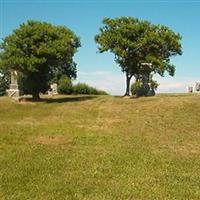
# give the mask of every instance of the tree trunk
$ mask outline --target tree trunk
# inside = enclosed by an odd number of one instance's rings
[[[35,92],[37,93],[33,93],[32,96],[33,101],[39,101],[40,99],[39,93]]]
[[[127,73],[129,72],[126,72],[126,90],[124,96],[130,96],[130,81],[132,77],[133,76]]]

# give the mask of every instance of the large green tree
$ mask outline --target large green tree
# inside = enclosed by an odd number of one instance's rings
[[[170,75],[174,75],[175,70],[175,66],[170,63],[170,57],[178,54],[180,55],[182,54],[181,45],[181,38],[180,34],[174,32],[167,27],[162,25],[155,25],[147,21],[136,19],[138,18],[126,17],[114,18],[116,19],[105,18],[103,21],[103,27],[100,28],[100,33],[94,37],[96,42],[97,42],[99,51],[101,53],[107,51],[112,52],[115,56],[115,60],[117,64],[121,67],[122,72],[124,72],[126,76],[126,88],[125,95],[130,95],[130,82],[132,77],[134,76],[136,80],[140,79],[147,80],[143,77],[148,77],[152,73],[158,73],[163,77],[166,70]]]
[[[56,77],[58,78],[64,74],[71,78],[76,78],[76,65],[73,60],[73,55],[77,52],[77,48],[80,47],[80,41],[78,37],[71,30],[66,27],[62,26],[55,26],[51,24],[45,22],[33,21],[29,21],[26,23],[24,23],[10,35],[4,38],[0,46],[1,50],[0,57],[0,67],[11,71],[15,69],[18,73],[18,77],[23,87],[23,92],[26,94],[32,94],[34,99],[39,99],[39,93],[42,92],[42,93],[46,92],[52,79]]]
[[[5,69],[1,69],[0,67],[0,96],[2,96],[6,94],[6,89],[10,88],[9,87],[10,79],[11,78],[10,75],[9,71]]]

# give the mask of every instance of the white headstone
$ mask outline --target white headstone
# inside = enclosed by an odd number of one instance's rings
[[[14,98],[12,99],[18,100],[20,96],[20,92],[18,88],[17,76],[17,72],[16,71],[12,71],[11,74],[11,82],[10,87],[7,91],[8,96]]]
[[[58,84],[54,83],[50,85],[50,90],[48,91],[48,95],[52,95],[50,96],[54,95],[57,95],[58,93],[57,89],[57,85]]]
[[[191,86],[188,87],[188,92],[191,93],[193,93],[193,87]]]
[[[200,92],[200,82],[196,82],[195,85],[195,91]]]

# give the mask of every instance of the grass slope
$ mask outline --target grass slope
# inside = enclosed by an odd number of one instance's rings
[[[5,97],[0,97],[0,199],[5,200],[102,200],[133,200],[165,200],[169,199],[184,200],[200,199],[200,96],[188,95],[159,95],[155,97],[135,99],[126,99],[118,97],[104,96],[97,97],[85,96],[70,97],[62,96],[52,99],[47,99],[43,102],[37,103],[16,103]]]

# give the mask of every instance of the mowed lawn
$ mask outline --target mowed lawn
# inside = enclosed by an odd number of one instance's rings
[[[155,97],[132,99],[108,96],[59,96],[39,102],[16,103],[5,97],[0,97],[0,199],[5,200],[118,200],[172,200],[187,200],[200,199],[200,95],[159,95]]]

